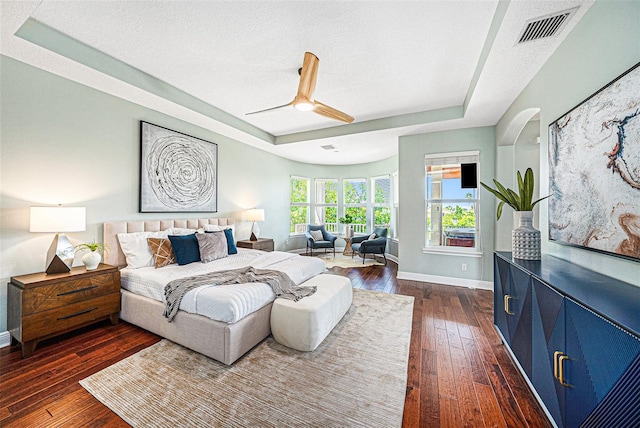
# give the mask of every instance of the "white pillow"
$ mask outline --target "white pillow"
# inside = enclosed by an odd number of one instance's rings
[[[378,236],[374,233],[373,233],[366,239],[371,240],[378,238],[376,237]]]
[[[117,236],[126,259],[128,267],[134,269],[149,266],[154,266],[155,263],[151,249],[148,244],[147,238],[166,238],[170,234],[166,231],[159,232],[147,232],[119,233]]]
[[[205,232],[215,232],[222,231],[226,229],[228,229],[232,230],[232,234],[235,238],[235,224],[230,225],[226,226],[222,226],[211,224],[205,224],[203,228]]]
[[[196,229],[184,228],[173,227],[165,230],[166,231],[162,231],[167,233],[167,235],[188,235],[196,233]]]
[[[223,229],[221,226],[212,224],[205,224],[203,228],[205,232],[213,232],[222,231]]]
[[[324,238],[321,230],[311,230],[310,233],[312,237],[315,241],[320,241],[324,240]]]

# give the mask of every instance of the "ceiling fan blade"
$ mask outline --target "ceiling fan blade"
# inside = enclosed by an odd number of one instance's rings
[[[313,111],[316,113],[331,119],[342,121],[348,123],[353,122],[354,118],[334,108],[324,104],[316,100],[314,103],[314,107]]]
[[[313,53],[305,52],[300,78],[298,90],[295,98],[293,102],[294,105],[299,102],[310,102],[313,98],[313,94],[315,90],[317,74],[318,70],[319,60]]]
[[[257,111],[247,113],[244,115],[250,115],[265,112],[279,109],[292,105],[292,102],[288,103],[287,104],[269,108]]]

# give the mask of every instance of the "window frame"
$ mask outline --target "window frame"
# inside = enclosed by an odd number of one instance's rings
[[[426,187],[429,180],[428,166],[434,164],[434,160],[442,160],[441,165],[448,165],[453,164],[450,160],[453,159],[464,160],[454,164],[474,162],[477,164],[477,176],[480,177],[480,151],[462,151],[460,152],[436,153],[426,154],[424,164],[424,180],[425,188],[424,196],[425,200],[424,205],[424,242],[423,253],[432,253],[475,256],[482,256],[481,242],[480,191],[479,187],[475,188],[475,198],[470,199],[452,198],[446,198],[442,195],[438,198],[433,197],[429,189]],[[475,217],[474,240],[474,247],[436,245],[429,244],[429,204],[441,204],[440,217],[443,218],[442,207],[449,205],[455,205],[458,203],[472,204]],[[440,227],[440,233],[444,233],[444,227]]]
[[[371,224],[372,230],[378,227],[385,227],[391,229],[392,220],[391,218],[393,198],[393,184],[390,173],[389,174],[371,177],[371,191],[372,195],[371,202]],[[386,179],[389,183],[389,189],[388,200],[380,203],[376,202],[376,180]],[[375,222],[376,212],[376,208],[387,208],[389,215],[389,220],[388,224],[384,224],[376,225]]]
[[[365,211],[365,220],[364,224],[358,223],[352,225],[354,233],[362,234],[366,234],[368,229],[370,212],[369,214],[368,202],[370,191],[368,178],[363,178],[358,177],[354,178],[342,178],[342,211],[343,217],[346,213],[348,208],[360,208],[364,207]],[[365,200],[358,203],[347,203],[346,198],[347,193],[345,186],[349,182],[363,182],[365,187]]]
[[[289,181],[289,189],[290,207],[289,211],[290,217],[290,236],[298,236],[306,234],[306,225],[308,225],[310,220],[311,210],[310,196],[311,186],[311,179],[306,177],[291,175]],[[292,180],[299,180],[307,182],[307,189],[306,202],[292,202],[291,200]],[[305,230],[303,231],[296,231],[295,227],[292,223],[292,217],[291,215],[293,207],[307,207]]]
[[[314,220],[315,224],[324,224],[327,231],[333,233],[338,233],[339,225],[338,219],[339,217],[339,179],[323,178],[316,178],[314,181],[315,198],[314,209]],[[336,191],[336,196],[335,203],[319,202],[320,196],[324,202],[326,193],[324,192],[320,193],[317,186],[321,183],[330,183],[328,182],[335,183]],[[319,208],[323,210],[323,218],[326,214],[323,209],[334,207],[336,211],[336,223],[327,223],[326,221],[320,222],[318,220],[318,210]]]

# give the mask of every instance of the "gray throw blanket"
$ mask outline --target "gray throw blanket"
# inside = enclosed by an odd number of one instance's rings
[[[317,288],[316,286],[306,287],[295,286],[295,284],[286,273],[274,270],[257,269],[253,267],[242,268],[215,272],[184,278],[177,279],[170,282],[165,286],[166,307],[163,315],[170,323],[177,313],[181,302],[185,294],[191,290],[204,285],[214,285],[237,284],[255,282],[262,282],[270,285],[276,296],[292,300],[297,301],[304,297],[314,294]]]

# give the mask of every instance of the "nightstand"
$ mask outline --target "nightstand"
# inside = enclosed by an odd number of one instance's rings
[[[258,241],[245,240],[241,240],[236,242],[236,246],[242,248],[255,249],[269,252],[274,250],[274,240],[270,238],[258,238]]]
[[[97,269],[89,271],[84,267],[73,267],[69,273],[52,274],[38,273],[12,277],[7,289],[8,311],[8,329],[12,336],[22,344],[22,356],[27,357],[31,355],[39,341],[109,318],[112,324],[117,324],[120,307],[120,273],[117,267],[104,264],[100,264]]]

